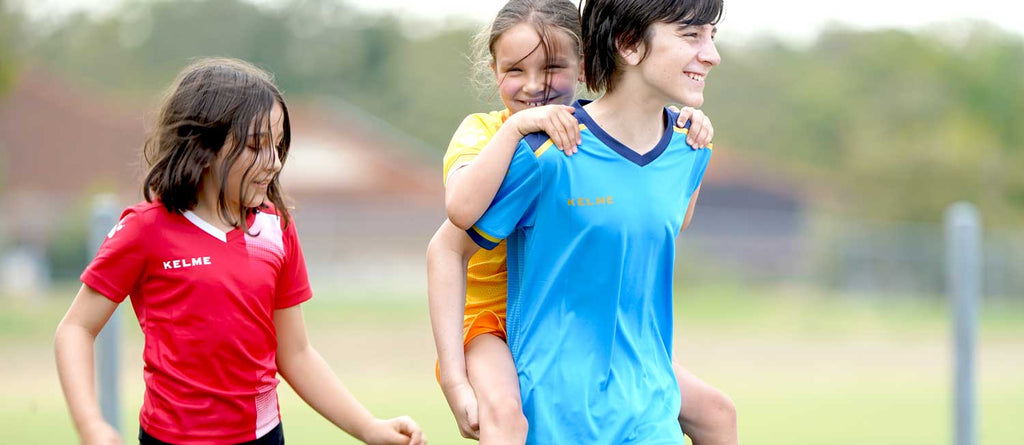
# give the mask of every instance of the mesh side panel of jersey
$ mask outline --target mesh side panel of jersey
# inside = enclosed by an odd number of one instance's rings
[[[508,287],[506,317],[506,328],[509,348],[514,359],[517,355],[521,344],[519,326],[521,322],[523,261],[526,238],[525,229],[521,228],[513,232],[506,242],[507,254],[506,259]]]

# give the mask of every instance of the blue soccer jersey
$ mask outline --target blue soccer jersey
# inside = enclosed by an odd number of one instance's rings
[[[563,156],[543,133],[529,135],[520,142],[507,175],[489,209],[468,233],[481,247],[492,248],[502,239],[508,239],[508,342],[518,371],[524,411],[530,424],[528,444],[676,444],[684,441],[677,420],[681,398],[671,364],[672,336],[672,296],[675,243],[693,192],[698,188],[711,155],[710,150],[692,150],[685,142],[686,130],[674,126],[677,114],[665,110],[666,129],[658,145],[646,155],[638,155],[599,128],[577,102],[575,114],[582,128],[582,143],[573,157]]]

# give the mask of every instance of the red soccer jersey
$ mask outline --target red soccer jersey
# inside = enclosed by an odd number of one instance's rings
[[[294,224],[283,230],[280,219],[271,207],[249,214],[250,235],[238,229],[225,233],[190,212],[182,214],[168,212],[161,203],[143,203],[127,208],[80,279],[83,283],[119,304],[129,294],[146,342],[143,354],[146,391],[140,415],[141,426],[149,435],[166,442],[187,444],[210,443],[238,443],[253,440],[274,428],[280,421],[277,398],[276,335],[272,311],[298,304],[312,298],[306,268]]]

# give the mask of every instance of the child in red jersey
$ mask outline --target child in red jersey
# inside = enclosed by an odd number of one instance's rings
[[[101,418],[95,392],[93,366],[94,339],[119,304],[129,295],[146,341],[143,354],[146,391],[140,415],[139,443],[216,444],[284,444],[276,391],[278,372],[313,409],[359,440],[373,444],[422,444],[426,442],[417,424],[407,417],[385,420],[374,418],[347,390],[308,341],[299,304],[312,297],[299,241],[277,178],[289,151],[290,126],[287,108],[270,75],[245,62],[229,59],[202,59],[190,65],[179,75],[162,107],[157,126],[144,145],[149,170],[143,186],[146,201],[126,209],[81,277],[83,285],[56,332],[56,359],[62,387],[82,444],[120,444],[119,434]]]

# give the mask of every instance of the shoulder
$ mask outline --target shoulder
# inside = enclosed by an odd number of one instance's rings
[[[507,120],[509,114],[506,109],[501,111],[496,111],[476,113],[471,114],[465,117],[460,125],[459,130],[462,131],[471,129],[496,130]]]
[[[543,132],[537,132],[526,135],[522,140],[530,149],[536,153],[540,149],[551,140],[547,134]]]
[[[683,129],[689,129],[689,121],[687,121],[683,127],[678,127],[677,123],[679,116],[679,112],[675,111],[671,108],[665,106],[664,111],[667,120],[676,130]]]
[[[127,208],[121,213],[121,221],[131,218],[139,224],[144,225],[160,224],[170,218],[171,214],[160,201],[147,202],[143,201]]]
[[[257,219],[273,221],[282,229],[285,227],[286,223],[284,214],[271,202],[267,201],[253,210]],[[286,222],[289,227],[289,231],[293,231],[294,219],[290,219]]]
[[[474,113],[465,117],[453,135],[451,139],[446,157],[466,152],[473,153],[478,153],[494,135],[504,122],[502,118],[502,112],[491,112],[489,113]]]

